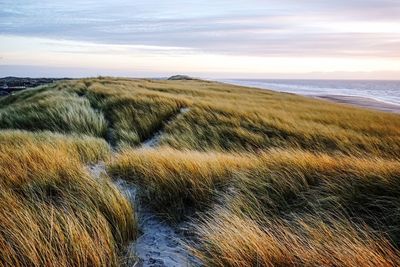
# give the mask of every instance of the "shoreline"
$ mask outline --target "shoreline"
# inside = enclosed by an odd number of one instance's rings
[[[219,80],[219,82],[240,86],[260,89],[265,90],[270,90],[275,92],[286,93],[327,101],[342,104],[373,110],[391,113],[400,113],[400,105],[389,103],[372,98],[360,96],[347,95],[321,94],[316,93],[312,95],[308,94],[303,94],[292,92],[288,92],[281,90],[274,89],[257,85],[247,84],[243,82],[237,82],[230,80]]]
[[[400,105],[392,104],[381,101],[376,100],[372,98],[355,96],[339,95],[316,95],[311,97],[332,102],[343,104],[369,109],[375,110],[392,113],[400,113]]]

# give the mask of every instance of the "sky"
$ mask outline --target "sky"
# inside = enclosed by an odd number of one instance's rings
[[[178,0],[161,1],[149,0],[109,0],[0,0],[0,76],[26,76],[79,77],[104,75],[138,77],[162,77],[174,74],[186,74],[198,77],[217,78],[373,79],[400,79],[400,0],[392,0],[206,0],[200,1]]]

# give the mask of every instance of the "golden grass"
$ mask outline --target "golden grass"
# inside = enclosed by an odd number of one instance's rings
[[[389,114],[374,117],[366,111],[364,112],[348,110],[348,114],[344,114],[338,118],[334,107],[330,113],[320,110],[316,111],[310,107],[319,103],[305,105],[300,98],[298,106],[304,105],[304,110],[288,110],[283,113],[281,109],[266,108],[262,107],[251,112],[231,107],[224,103],[222,98],[220,103],[210,107],[197,106],[167,127],[167,134],[162,141],[166,144],[178,149],[184,149],[232,151],[256,151],[273,147],[280,148],[300,148],[315,151],[329,152],[333,153],[338,152],[355,155],[366,154],[371,154],[388,157],[400,157],[400,152],[399,126],[391,126],[398,123],[398,116]],[[316,121],[312,116],[316,112],[323,122]],[[252,105],[264,105],[256,102]]]
[[[127,149],[123,151],[115,157],[109,167],[109,173],[114,176],[130,180],[139,185],[141,189],[140,193],[152,206],[165,215],[176,219],[180,219],[187,214],[189,208],[201,208],[212,202],[214,195],[218,189],[229,183],[229,176],[236,170],[245,168],[249,168],[252,164],[252,158],[248,158],[243,156],[217,153],[184,152],[172,149],[164,148],[165,149],[153,150],[144,149],[140,150]]]
[[[379,195],[385,198],[395,197],[400,189],[400,162],[396,160],[384,159],[376,157],[358,157],[342,155],[331,155],[324,153],[315,153],[299,150],[278,150],[274,149],[260,154],[254,164],[252,169],[238,175],[238,187],[243,186],[247,190],[251,189],[254,193],[261,192],[255,199],[271,204],[267,209],[286,209],[286,201],[293,201],[296,197],[298,202],[308,191],[312,192],[309,197],[319,197],[327,203],[347,203],[356,205],[357,203],[368,204],[367,198],[371,198],[379,203]],[[361,197],[366,197],[362,202]],[[279,198],[274,201],[274,197]]]
[[[167,120],[179,111],[179,110],[184,104],[170,99],[149,98],[141,96],[121,96],[117,97],[112,97],[103,102],[102,109],[110,122],[110,126],[109,137],[110,141],[120,146],[129,145],[135,146],[147,139],[155,132],[162,127],[163,121]]]
[[[53,132],[29,132],[5,130],[0,132],[0,198],[4,204],[0,206],[0,245],[4,252],[0,257],[3,265],[25,266],[57,265],[103,266],[118,265],[118,254],[123,243],[135,237],[136,229],[132,207],[107,178],[92,180],[81,165],[101,160],[108,161],[109,174],[129,180],[138,185],[141,198],[164,217],[179,221],[194,215],[198,223],[193,229],[199,244],[192,249],[206,266],[395,266],[400,264],[398,247],[400,240],[400,116],[281,93],[198,80],[180,81],[98,78],[66,81],[0,98],[0,128]],[[151,149],[134,149],[141,143],[162,128],[161,148]],[[110,160],[110,149],[104,140],[94,137],[102,137],[120,151]],[[182,107],[188,108],[189,112],[176,116]]]
[[[106,137],[115,144],[137,145],[161,127],[164,121],[183,107],[189,107],[190,111],[171,123],[166,129],[167,133],[162,142],[178,149],[246,151],[255,151],[272,147],[301,148],[309,150],[327,152],[342,152],[350,155],[369,154],[385,157],[400,157],[400,120],[398,115],[361,109],[293,95],[199,80],[187,81],[140,80],[130,79],[99,78],[66,81],[38,90],[28,90],[17,95],[4,98],[0,103],[0,127],[31,129],[46,129],[54,131],[82,133]],[[107,133],[104,117],[108,119],[109,128]]]
[[[2,206],[0,210],[1,224],[0,247],[2,248],[0,260],[1,266],[115,266],[118,262],[114,243],[109,224],[101,213],[84,211],[77,212],[67,208],[61,209],[48,204],[35,201],[31,203],[21,200],[18,196],[2,191],[1,196]]]
[[[40,101],[47,103],[71,102],[71,107],[78,112],[83,105],[89,113],[94,111],[97,115],[79,115],[86,120],[72,121],[63,118],[49,127],[41,123],[53,111],[46,105],[40,106],[40,110],[34,112],[47,114],[34,123],[27,124],[28,119],[22,121],[17,118],[4,119],[3,128],[18,124],[25,129],[45,129],[93,134],[104,136],[105,122],[96,121],[95,116],[106,116],[111,124],[108,138],[118,144],[119,142],[136,145],[161,126],[162,122],[181,107],[191,107],[191,111],[167,128],[168,133],[163,142],[179,149],[216,150],[245,150],[249,151],[272,147],[297,147],[318,151],[339,151],[349,154],[370,153],[381,156],[399,156],[399,128],[400,124],[398,115],[355,108],[297,96],[212,82],[198,81],[166,81],[99,78],[68,81],[62,82],[36,92],[24,92],[17,96],[11,96],[0,101],[5,113],[9,113],[9,108],[22,107],[34,110],[28,105]],[[85,129],[85,125],[91,125],[91,129]],[[58,110],[57,114],[67,114]],[[71,114],[70,118],[76,118]]]
[[[97,180],[91,178],[80,161],[80,155],[71,156],[70,152],[75,148],[65,150],[54,147],[54,143],[37,145],[33,142],[28,142],[17,148],[14,143],[9,144],[5,143],[3,138],[3,143],[0,147],[0,197],[1,201],[0,210],[0,266],[119,266],[119,254],[122,248],[122,244],[135,237],[137,229],[132,206],[106,176]],[[21,136],[26,134],[16,133],[17,140],[21,140]]]
[[[385,208],[385,200],[395,204],[399,193],[400,161],[374,157],[364,158],[342,155],[331,155],[324,153],[316,153],[299,150],[278,150],[274,149],[257,154],[180,151],[168,148],[161,148],[156,150],[148,149],[125,149],[114,158],[109,167],[109,174],[133,181],[143,188],[143,193],[147,200],[162,209],[172,204],[176,213],[181,213],[180,209],[187,201],[190,206],[209,201],[218,188],[233,187],[246,195],[258,209],[264,209],[268,211],[283,211],[291,207],[295,204],[307,208],[314,202],[333,209],[348,207],[352,209],[361,211],[373,207],[375,202],[382,203],[381,208]]]
[[[178,221],[192,215],[193,210],[202,212],[198,216],[209,231],[221,232],[218,238],[227,240],[220,240],[203,233],[204,228],[197,228],[196,234],[205,247],[197,251],[198,256],[206,262],[221,266],[227,265],[232,266],[256,266],[257,257],[263,257],[261,266],[285,265],[336,266],[351,266],[352,258],[365,250],[360,259],[354,259],[353,264],[364,266],[373,266],[381,260],[383,265],[390,266],[390,256],[396,259],[393,244],[398,244],[400,235],[400,215],[398,211],[400,206],[400,161],[373,157],[365,158],[343,155],[333,155],[297,150],[278,150],[274,149],[257,154],[239,153],[232,154],[212,152],[180,151],[167,148],[158,149],[133,149],[122,151],[109,165],[109,174],[132,181],[139,186],[141,195],[145,202],[153,206],[160,214]],[[280,235],[282,231],[291,238],[296,238],[299,248],[289,248],[279,256],[274,253],[291,244],[292,240],[276,240],[272,245],[270,239]],[[318,243],[315,236],[309,236],[320,232],[325,228],[332,240]],[[231,216],[221,216],[221,211],[213,212],[212,208],[216,202],[230,210]],[[257,255],[251,242],[255,242],[254,246],[259,246],[267,255]],[[231,237],[240,239],[241,244],[229,239],[229,235],[224,230],[233,235],[241,233],[244,235]],[[254,233],[253,225],[265,230],[267,234]],[[303,227],[313,223],[311,233],[303,233]],[[375,239],[374,231],[385,234],[388,239],[382,238]],[[246,217],[245,221],[241,220],[234,225],[235,216]],[[297,221],[297,217],[305,218],[307,224],[303,225]],[[283,227],[282,223],[295,224],[294,228]],[[215,246],[217,251],[208,251],[208,246]],[[308,246],[316,245],[315,251],[309,251]],[[390,248],[389,255],[384,254],[386,247]],[[369,261],[369,253],[377,256]],[[358,228],[363,228],[361,235],[357,232]],[[277,248],[263,247],[267,244]],[[224,261],[230,254],[231,260]],[[304,261],[295,262],[298,257]],[[328,255],[333,255],[330,263]],[[274,236],[268,236],[271,230]],[[275,256],[280,259],[271,260]]]
[[[305,219],[298,218],[290,222],[280,219],[272,218],[262,225],[244,216],[239,216],[227,210],[216,209],[211,215],[206,217],[196,226],[200,244],[201,250],[194,249],[194,253],[199,257],[206,266],[233,266],[237,267],[252,266],[358,266],[364,267],[381,266],[398,266],[400,262],[398,251],[382,236],[374,234],[365,227],[360,227],[336,218],[333,223],[328,224],[318,218],[309,217]]]
[[[48,132],[32,132],[17,130],[0,130],[0,144],[3,148],[8,147],[17,151],[20,149],[24,149],[25,146],[32,146],[39,147],[43,145],[49,147],[63,151],[70,156],[78,159],[86,163],[93,163],[106,160],[110,157],[110,147],[105,140],[83,135],[65,135]]]

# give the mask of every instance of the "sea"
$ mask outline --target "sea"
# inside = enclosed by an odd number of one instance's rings
[[[400,80],[396,81],[392,80],[388,81],[380,80],[302,80],[270,79],[226,79],[220,81],[232,84],[254,87],[274,90],[275,91],[285,92],[308,96],[351,96],[364,97],[391,104],[400,105]]]

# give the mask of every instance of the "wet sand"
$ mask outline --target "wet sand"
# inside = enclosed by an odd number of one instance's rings
[[[400,105],[397,105],[379,101],[370,98],[364,97],[351,96],[339,95],[318,95],[320,96],[315,96],[316,98],[338,103],[347,104],[364,108],[377,110],[387,112],[396,113],[400,113]]]

